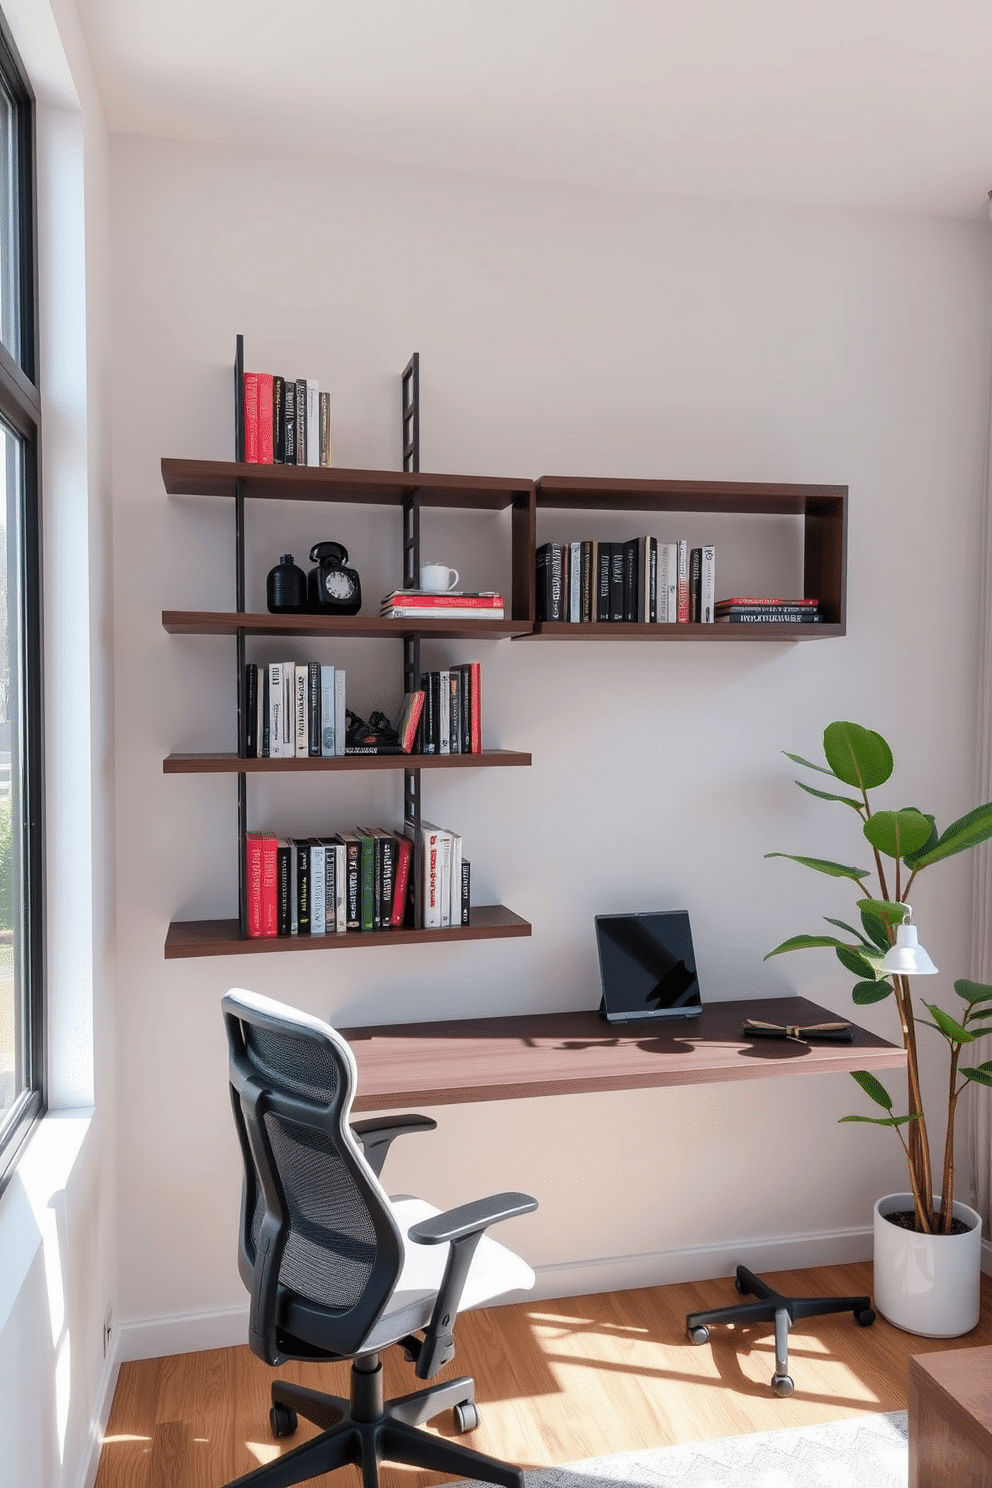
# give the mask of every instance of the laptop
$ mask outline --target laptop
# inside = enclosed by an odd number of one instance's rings
[[[687,910],[595,916],[595,923],[603,990],[599,1013],[611,1025],[697,1017],[703,1010]]]

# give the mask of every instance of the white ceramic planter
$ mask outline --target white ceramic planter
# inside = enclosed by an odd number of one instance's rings
[[[908,1231],[887,1221],[885,1214],[913,1208],[912,1194],[904,1193],[882,1197],[874,1207],[874,1307],[886,1320],[903,1330],[926,1337],[956,1337],[971,1331],[980,1319],[981,1219],[975,1210],[955,1200],[952,1213],[969,1225],[968,1233],[957,1235],[927,1235]]]

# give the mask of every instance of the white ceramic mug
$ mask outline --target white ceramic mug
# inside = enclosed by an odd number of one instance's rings
[[[458,571],[445,565],[431,562],[420,566],[420,587],[423,591],[433,593],[441,593],[449,591],[455,588],[459,581]]]

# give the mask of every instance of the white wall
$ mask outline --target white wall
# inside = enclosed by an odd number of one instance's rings
[[[115,1302],[116,1240],[113,990],[114,895],[109,455],[109,216],[108,135],[72,0],[3,0],[3,9],[37,97],[40,377],[42,399],[47,853],[48,1116],[41,1122],[0,1201],[0,1480],[8,1488],[79,1488],[95,1476],[99,1438],[113,1382],[113,1352],[103,1353],[103,1322]]]
[[[226,1090],[220,995],[242,983],[348,1025],[595,1005],[599,992],[591,919],[596,911],[683,905],[691,911],[703,988],[712,999],[800,991],[846,1014],[850,981],[827,953],[762,962],[777,941],[851,908],[844,888],[762,855],[771,848],[861,859],[848,814],[800,795],[782,748],[816,756],[824,723],[848,716],[885,732],[898,756],[890,804],[919,803],[945,823],[971,806],[977,557],[989,318],[987,228],[955,221],[665,203],[650,198],[361,172],[300,158],[118,138],[113,141],[115,607],[129,622],[117,632],[117,714],[121,1309],[136,1353],[244,1336],[234,1245],[240,1177]],[[234,642],[167,637],[161,609],[233,607],[233,511],[225,501],[166,499],[158,470],[161,456],[232,456],[232,355],[241,330],[249,366],[318,378],[333,394],[335,464],[398,467],[399,373],[413,349],[421,352],[423,469],[532,476],[544,473],[849,483],[849,636],[808,645],[454,643],[436,655],[483,660],[488,741],[533,752],[533,768],[424,779],[428,814],[463,830],[478,903],[497,898],[533,921],[531,940],[165,963],[162,948],[169,919],[235,913],[235,780],[161,775],[169,750],[234,747]],[[871,1201],[904,1179],[894,1138],[836,1123],[860,1098],[845,1075],[436,1109],[440,1132],[395,1150],[387,1176],[392,1189],[424,1190],[442,1204],[509,1186],[534,1192],[542,1208],[504,1230],[558,1292],[725,1271],[736,1256],[783,1264],[867,1253]],[[301,506],[250,512],[249,607],[264,608],[264,574],[280,555],[332,536],[348,543],[371,606],[399,577],[398,520]],[[312,777],[250,786],[250,821],[289,833],[401,817],[400,778],[358,775],[327,784]],[[957,859],[921,881],[915,907],[924,940],[949,977],[967,973],[969,867]],[[398,646],[293,644],[297,654],[347,665],[353,704],[394,708],[402,688]],[[492,553],[506,522],[426,518],[425,550],[459,566],[468,585],[507,581]],[[652,529],[697,540],[715,532],[723,575],[763,577],[781,533],[661,519]],[[565,519],[541,535],[629,537],[644,519]],[[860,1021],[894,1037],[891,1009],[866,1009]]]

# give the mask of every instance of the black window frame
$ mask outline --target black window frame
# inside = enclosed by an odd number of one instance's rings
[[[18,337],[16,361],[0,342],[0,419],[19,440],[22,457],[20,492],[20,529],[21,605],[18,620],[21,661],[19,680],[22,700],[21,777],[22,818],[19,824],[24,910],[14,923],[22,928],[24,943],[21,949],[22,980],[18,990],[27,1012],[28,1052],[25,1086],[0,1124],[0,1193],[5,1187],[30,1134],[47,1110],[47,1039],[45,929],[44,725],[41,479],[41,410],[38,383],[38,297],[35,97],[3,16],[0,12],[0,77],[13,106],[13,160],[16,220]],[[8,616],[8,637],[16,632]]]

